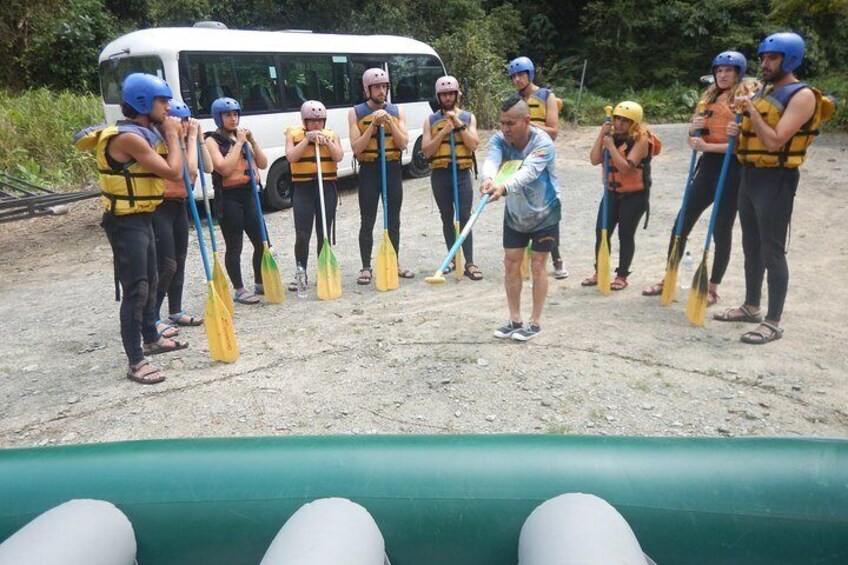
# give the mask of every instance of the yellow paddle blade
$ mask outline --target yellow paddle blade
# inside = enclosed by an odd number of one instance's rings
[[[528,242],[528,244],[524,252],[520,269],[522,279],[530,279],[530,267],[532,250],[531,249],[532,242]]]
[[[460,247],[457,252],[454,258],[455,265],[456,267],[455,271],[455,275],[458,280],[462,280],[463,276],[463,272],[462,267],[464,265],[463,258],[463,254],[462,247]],[[460,232],[460,223],[456,220],[454,224],[455,230],[455,236],[458,240]]]
[[[234,314],[234,306],[230,290],[230,287],[227,276],[219,260],[218,253],[213,253],[213,281],[217,295],[221,300],[232,318]]]
[[[668,257],[666,274],[664,278],[661,302],[663,306],[668,306],[674,299],[676,292],[679,262],[680,262],[679,251],[680,236],[675,236],[672,246],[671,252]]]
[[[229,363],[237,360],[239,356],[239,351],[235,335],[232,319],[224,304],[217,294],[213,282],[209,281],[208,295],[204,315],[204,324],[209,345],[211,358],[216,361]]]
[[[261,272],[262,282],[266,298],[272,303],[279,304],[285,302],[285,293],[277,264],[266,242],[264,248],[261,264]]]
[[[611,293],[610,260],[610,256],[608,238],[608,231],[605,229],[601,231],[601,241],[597,257],[597,285],[599,290],[602,294],[607,295]]]
[[[317,293],[320,300],[328,300],[340,298],[342,294],[342,286],[340,269],[336,258],[330,245],[329,241],[325,236],[318,260]]]
[[[432,276],[424,278],[426,283],[433,284],[443,284],[446,280],[440,270],[438,270]]]
[[[708,253],[706,250],[702,261],[695,273],[692,283],[688,298],[686,310],[686,316],[693,325],[699,326],[703,326],[708,302],[708,292],[709,282],[707,273],[708,271]]]
[[[397,255],[389,236],[388,230],[384,230],[384,236],[376,258],[375,281],[376,288],[380,291],[394,290],[399,288],[398,266]]]

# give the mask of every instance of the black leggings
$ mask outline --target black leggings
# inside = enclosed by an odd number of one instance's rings
[[[240,260],[243,247],[243,233],[247,234],[254,248],[252,260],[255,284],[261,284],[261,263],[263,252],[263,245],[261,229],[256,203],[252,187],[242,187],[228,188],[221,191],[222,197],[222,213],[219,222],[226,245],[225,264],[228,274],[235,289],[244,288],[241,272],[241,264]]]
[[[373,247],[373,230],[377,217],[378,204],[381,198],[382,191],[381,168],[379,161],[373,162],[364,162],[359,165],[358,182],[358,199],[360,208],[361,224],[359,235],[360,254],[363,268],[371,268],[371,255]],[[398,256],[400,251],[399,247],[400,233],[400,212],[403,198],[401,165],[399,161],[386,161],[387,177],[388,213],[388,230],[390,239]]]
[[[735,157],[730,161],[713,234],[715,253],[710,279],[711,283],[720,284],[729,264],[731,253],[733,226],[736,218],[738,206],[739,185],[741,177],[741,167]],[[703,212],[713,203],[724,155],[715,153],[704,153],[698,162],[684,216],[679,251],[680,257],[684,254],[688,236]],[[668,251],[669,257],[675,237],[676,219],[671,235]],[[683,211],[678,212],[678,219]]]
[[[308,258],[308,249],[314,222],[317,236],[317,255],[320,255],[323,245],[324,235],[320,212],[320,199],[317,180],[306,182],[300,182],[294,183],[293,202],[296,237],[294,250],[296,263],[306,269]],[[324,196],[327,219],[327,230],[332,233],[337,207],[337,196],[336,181],[324,181]]]
[[[621,194],[612,192],[608,194],[609,219],[608,228],[608,245],[611,245],[611,239],[617,224],[619,239],[619,265],[616,271],[618,276],[626,278],[630,273],[629,269],[635,253],[635,235],[641,218],[646,210],[646,194],[644,190],[639,192],[625,193]],[[596,224],[595,259],[600,247],[603,222],[603,202],[600,203]],[[594,265],[597,271],[597,264]]]
[[[764,274],[768,270],[768,308],[766,319],[776,322],[780,321],[788,288],[789,273],[786,257],[786,243],[799,177],[799,169],[773,168],[758,169],[746,164],[743,168],[739,197],[739,214],[742,231],[742,242],[745,259],[746,295],[745,304],[758,307],[760,304]]]
[[[139,364],[144,358],[141,342],[142,337],[145,343],[152,343],[158,340],[155,324],[156,318],[156,293],[152,290],[157,288],[158,282],[155,237],[152,225],[153,213],[142,213],[119,216],[105,213],[101,224],[112,247],[116,276],[123,290],[120,313],[121,336],[125,352],[131,365]]]
[[[433,169],[431,175],[431,184],[434,197],[440,213],[443,232],[447,249],[450,250],[456,241],[456,237],[454,225],[455,218],[452,169],[448,168]],[[464,228],[471,214],[473,195],[471,175],[470,169],[457,170],[459,205],[460,230]],[[461,246],[466,264],[473,264],[473,248],[472,233],[470,233]]]
[[[169,305],[169,314],[174,315],[182,311],[181,303],[184,283],[185,264],[187,253],[189,231],[186,200],[166,199],[156,209],[153,215],[153,226],[156,242],[159,281],[156,298],[156,312],[157,318],[161,319],[161,307],[167,294]]]

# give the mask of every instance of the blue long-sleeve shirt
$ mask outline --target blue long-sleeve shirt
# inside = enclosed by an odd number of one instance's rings
[[[489,150],[482,169],[483,178],[494,178],[502,163],[511,160],[521,160],[522,164],[516,173],[504,184],[506,191],[505,222],[510,228],[523,233],[530,233],[546,228],[559,222],[561,215],[561,206],[559,196],[559,186],[555,168],[555,148],[553,142],[548,134],[535,126],[531,126],[529,140],[524,149],[520,150],[507,142],[500,131],[489,139]]]

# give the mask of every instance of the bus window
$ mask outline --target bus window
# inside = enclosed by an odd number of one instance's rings
[[[124,57],[105,60],[99,65],[99,71],[102,95],[106,104],[121,104],[121,91],[123,80],[130,74],[137,72],[152,74],[164,79],[164,68],[161,59],[155,56],[145,56],[141,57]]]
[[[425,55],[396,55],[389,58],[389,73],[392,86],[392,101],[396,103],[415,102],[428,100],[434,97],[433,89],[436,81],[439,77],[444,75],[444,69],[436,57]]]
[[[358,103],[365,102],[364,91],[362,85],[362,76],[367,69],[372,68],[385,68],[385,61],[380,59],[375,56],[359,55],[352,55],[350,65],[352,78],[350,84],[352,103]]]
[[[197,115],[204,117],[209,116],[212,102],[221,97],[230,97],[238,100],[244,114],[280,111],[282,107],[279,98],[277,71],[274,56],[270,54],[236,54],[232,55],[197,53],[187,55],[189,80],[191,84],[191,99],[197,107]]]
[[[350,80],[347,74],[347,56],[343,55],[332,56],[328,55],[282,55],[280,59],[281,80],[285,98],[284,107],[289,110],[298,110],[305,100],[320,100],[327,108],[348,106],[352,104],[348,94]]]

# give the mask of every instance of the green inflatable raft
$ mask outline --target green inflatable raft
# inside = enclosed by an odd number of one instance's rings
[[[592,493],[609,501],[628,520],[643,548],[658,564],[848,564],[848,441],[805,439],[707,439],[529,436],[398,436],[330,437],[162,440],[0,451],[0,542],[43,511],[72,498],[93,498],[111,501],[127,515],[135,528],[140,565],[256,565],[280,527],[302,504],[321,497],[344,496],[366,507],[380,526],[392,565],[516,565],[519,529],[531,511],[544,500],[565,492]]]

